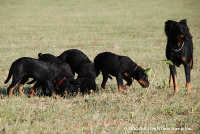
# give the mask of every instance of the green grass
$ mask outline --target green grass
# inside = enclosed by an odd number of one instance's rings
[[[199,93],[200,73],[199,53],[200,47],[200,18],[199,9],[200,1],[196,0],[145,0],[141,1],[133,0],[128,0],[124,1],[118,0],[49,0],[0,0],[0,90],[0,130],[4,128],[4,133],[9,134],[33,134],[37,133],[44,134],[84,133],[91,134],[110,133],[114,134],[121,133],[147,133],[152,134],[156,133],[163,134],[175,133],[186,134],[200,133],[200,91]],[[105,92],[83,97],[79,94],[77,97],[65,99],[59,98],[55,100],[48,97],[37,97],[29,98],[26,96],[14,96],[9,99],[5,96],[7,85],[2,84],[7,76],[10,65],[16,59],[23,56],[36,57],[39,52],[45,53],[46,52],[58,55],[66,49],[77,48],[85,52],[92,60],[99,53],[105,51],[110,51],[131,57],[134,61],[145,68],[152,67],[152,75],[150,79],[151,84],[148,89],[142,89],[135,81],[129,90],[123,95],[118,93],[115,79],[108,81]],[[177,69],[178,73],[178,84],[180,88],[180,92],[175,96],[173,96],[173,89],[168,87],[169,70],[167,65],[162,62],[165,58],[166,37],[164,33],[164,22],[169,19],[179,20],[186,18],[188,23],[193,36],[194,48],[194,68],[192,71],[192,91],[190,95],[186,94],[185,83],[185,76],[183,66]],[[164,131],[148,131],[132,130],[139,127],[152,129],[155,128],[189,128],[193,130],[176,131],[172,130]],[[98,87],[100,85],[102,78],[100,75],[97,79]],[[27,89],[31,88],[26,85]]]

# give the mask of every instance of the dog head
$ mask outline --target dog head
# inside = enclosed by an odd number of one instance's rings
[[[64,77],[62,78],[62,79],[58,79],[54,80],[53,83],[54,81],[54,86],[56,87],[58,94],[61,94],[63,96],[67,96],[65,95],[69,96],[73,96],[77,95],[78,91],[79,91],[80,83],[77,81],[76,80],[67,78],[68,77]],[[63,78],[66,78],[64,79]]]
[[[182,20],[178,22],[171,20],[166,21],[165,24],[165,32],[167,37],[178,41],[178,42],[186,40],[191,40],[192,38],[192,36],[189,31],[189,28],[188,28],[186,19]]]
[[[56,58],[54,55],[47,53],[46,54],[38,53],[38,59],[45,62],[53,62],[57,59]]]
[[[140,85],[144,88],[150,87],[149,86],[148,74],[147,70],[145,70],[142,68],[138,66],[136,70],[135,69],[133,76],[134,74],[133,78],[137,80]]]
[[[95,79],[94,79],[87,77],[83,77],[75,79],[80,83],[80,92],[83,94],[89,93],[88,94],[98,91],[97,85],[96,84]]]

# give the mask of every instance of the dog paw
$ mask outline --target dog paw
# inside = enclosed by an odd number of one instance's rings
[[[125,90],[129,88],[131,87],[129,85],[125,85],[124,91]]]
[[[101,91],[104,92],[106,90],[103,88],[101,88]]]

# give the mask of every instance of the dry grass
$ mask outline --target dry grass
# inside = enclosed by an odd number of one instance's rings
[[[200,133],[200,84],[200,65],[199,61],[200,39],[200,23],[199,6],[200,2],[196,0],[185,1],[183,0],[169,1],[161,0],[146,0],[142,1],[132,0],[123,1],[117,0],[72,0],[60,0],[56,1],[50,0],[23,0],[19,1],[13,0],[2,0],[0,3],[0,62],[0,94],[1,92],[0,110],[0,133],[13,134],[33,134],[37,133],[44,134],[77,133],[97,134],[104,133],[147,133],[152,134],[156,133],[163,134],[174,133],[187,134]],[[55,100],[48,97],[39,97],[27,98],[27,96],[15,96],[9,99],[4,95],[7,87],[3,82],[7,76],[10,65],[16,59],[23,56],[36,57],[38,52],[48,52],[57,55],[70,48],[77,48],[83,50],[92,60],[99,52],[110,51],[120,54],[129,56],[140,65],[144,67],[150,67],[154,70],[150,79],[151,85],[148,89],[142,89],[135,81],[131,88],[123,95],[118,93],[115,80],[109,80],[105,92],[83,97],[79,94],[77,97],[65,99],[59,98]],[[173,89],[168,87],[168,79],[169,71],[167,65],[161,62],[165,57],[165,52],[166,38],[164,32],[164,22],[168,19],[173,19],[178,20],[187,18],[193,36],[194,46],[194,68],[192,72],[192,92],[190,95],[186,94],[185,86],[185,77],[183,67],[178,69],[178,79],[180,90],[177,96],[172,96]],[[192,129],[179,131],[172,130],[164,131],[158,130],[160,128],[188,128]],[[134,128],[157,129],[157,131],[149,130],[134,130]],[[99,87],[102,79],[102,78],[101,76],[96,79]]]

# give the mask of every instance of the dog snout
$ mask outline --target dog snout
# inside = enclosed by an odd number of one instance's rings
[[[144,88],[148,88],[149,86],[149,82],[147,81],[142,80],[138,80],[139,84]]]

